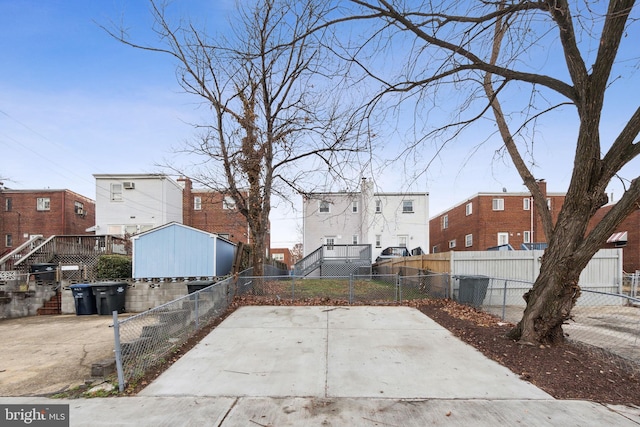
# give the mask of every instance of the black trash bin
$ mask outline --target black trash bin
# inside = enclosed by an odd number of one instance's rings
[[[201,280],[197,281],[192,281],[187,283],[188,293],[191,294],[195,292],[210,286],[216,283],[215,281],[211,280]]]
[[[471,305],[475,307],[480,307],[485,299],[490,277],[484,276],[458,276],[459,282],[458,302]]]
[[[53,263],[40,263],[36,264],[32,264],[30,267],[30,273],[35,276],[35,280],[45,281],[52,281],[56,280],[56,276],[57,264]]]
[[[96,301],[93,292],[92,285],[84,283],[85,284],[75,284],[70,286],[75,302],[75,310],[77,315],[90,315],[97,314]]]
[[[114,311],[121,313],[125,313],[125,303],[126,291],[128,284],[125,282],[100,282],[92,285],[93,292],[95,296],[95,302],[98,315],[110,315]]]

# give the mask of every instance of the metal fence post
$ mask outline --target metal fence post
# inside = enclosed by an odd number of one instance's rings
[[[197,331],[199,328],[199,296],[200,292],[198,291],[199,292],[195,292],[195,305],[194,310],[195,308],[195,330]]]
[[[506,304],[507,286],[507,280],[505,280],[504,285],[503,297],[502,312],[502,321],[506,320],[505,319],[506,311]]]
[[[353,302],[354,295],[353,288],[354,284],[353,283],[353,273],[350,273],[349,278],[349,304],[352,304]]]
[[[115,346],[114,350],[115,354],[116,366],[118,379],[119,391],[121,394],[124,390],[124,376],[121,353],[120,336],[118,317],[118,313],[116,309],[112,312],[113,318],[114,336]]]

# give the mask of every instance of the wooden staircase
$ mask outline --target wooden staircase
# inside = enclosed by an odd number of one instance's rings
[[[59,290],[55,295],[40,308],[37,311],[37,315],[57,315],[61,314],[61,294]]]

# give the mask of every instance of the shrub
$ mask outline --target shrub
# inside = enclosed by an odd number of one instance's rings
[[[130,278],[132,275],[132,263],[130,257],[122,255],[103,255],[99,257],[97,267],[97,278],[100,279]]]

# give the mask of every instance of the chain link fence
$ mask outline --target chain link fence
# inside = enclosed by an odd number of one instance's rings
[[[640,299],[619,293],[603,291],[593,287],[583,287],[572,313],[572,319],[562,326],[567,339],[578,345],[585,345],[609,358],[613,358],[622,366],[636,370],[640,368]],[[481,310],[498,316],[505,321],[516,323],[521,319],[525,308],[523,296],[534,284],[529,282],[491,278],[479,276],[469,276],[470,281],[465,282],[465,277],[454,278],[454,298],[459,302],[471,305]],[[472,288],[465,290],[465,286]]]
[[[398,274],[376,274],[318,277],[280,276],[259,277],[243,276],[238,279],[238,286],[242,293],[247,292],[260,297],[294,301],[299,300],[324,299],[352,304],[374,303],[387,304],[399,303],[408,300],[426,298],[447,298],[449,293],[449,274],[427,274],[424,273],[410,276],[402,276]]]
[[[121,392],[124,388],[124,384],[128,384],[143,376],[153,366],[162,362],[171,355],[172,350],[178,347],[196,332],[214,319],[220,317],[227,309],[234,296],[235,290],[232,285],[232,279],[227,279],[168,303],[147,311],[119,321],[114,318],[116,362]]]
[[[328,304],[396,304],[411,300],[430,298],[449,298],[495,315],[505,321],[516,323],[521,319],[525,306],[523,295],[533,286],[531,282],[476,276],[451,276],[447,274],[432,274],[427,271],[407,268],[398,274],[370,274],[313,278],[294,276],[271,266],[265,266],[263,277],[252,276],[252,269],[247,270],[234,277],[212,284],[176,300],[140,314],[118,321],[116,313],[114,320],[116,340],[116,357],[120,387],[135,381],[156,364],[170,357],[173,351],[200,329],[225,313],[235,296],[246,294],[265,299],[300,301],[316,299],[326,300]],[[568,338],[574,342],[599,350],[608,357],[614,357],[636,369],[640,363],[640,300],[630,296],[588,288],[583,290],[573,311],[573,320],[563,327]]]

